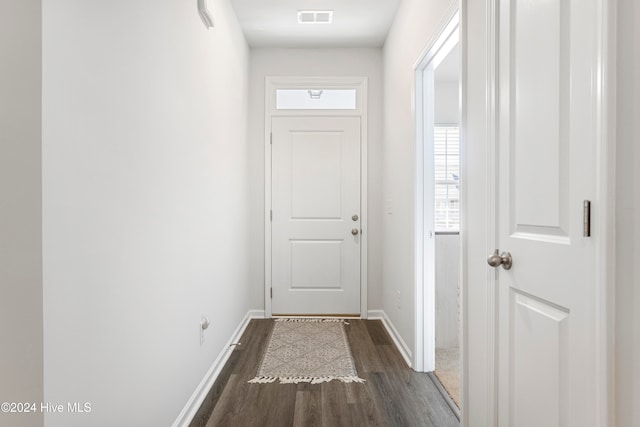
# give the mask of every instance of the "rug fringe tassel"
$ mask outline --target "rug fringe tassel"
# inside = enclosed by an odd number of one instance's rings
[[[248,383],[257,383],[259,384],[272,383],[278,380],[280,384],[297,384],[302,383],[319,384],[336,380],[346,383],[364,383],[366,380],[356,376],[337,377],[335,376],[329,376],[325,377],[256,377],[253,379],[248,381]]]
[[[335,318],[277,318],[273,320],[276,322],[334,322],[336,323],[341,322],[348,325],[349,324],[345,319]]]
[[[279,379],[276,377],[256,377],[253,379],[248,381],[248,383],[259,383],[263,384],[268,383],[272,383]]]

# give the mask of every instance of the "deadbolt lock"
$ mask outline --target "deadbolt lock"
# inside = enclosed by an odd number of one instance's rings
[[[352,216],[352,220],[354,221],[358,221],[359,217],[356,213],[355,215]]]

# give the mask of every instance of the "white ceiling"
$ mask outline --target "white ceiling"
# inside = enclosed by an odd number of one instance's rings
[[[382,46],[401,0],[231,0],[238,19],[250,46],[259,47],[378,47]],[[298,24],[297,19],[297,10],[334,10],[333,24]]]

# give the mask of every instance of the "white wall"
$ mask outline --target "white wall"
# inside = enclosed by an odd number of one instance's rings
[[[459,302],[460,292],[459,276],[460,268],[460,236],[456,234],[436,234],[435,240],[435,348],[446,348],[459,347],[460,341],[459,335],[460,327],[460,306]]]
[[[0,402],[41,402],[43,397],[42,257],[41,199],[42,195],[41,174],[41,55],[42,51],[41,32],[41,0],[7,0],[0,3],[0,110],[0,326]],[[41,426],[43,422],[42,414],[15,415],[0,413],[0,425],[25,426]]]
[[[381,271],[382,241],[381,196],[382,180],[381,167],[382,121],[382,49],[372,48],[294,49],[251,48],[250,127],[249,134],[251,155],[250,166],[251,172],[251,234],[262,242],[253,246],[250,253],[251,265],[260,267],[251,270],[251,283],[256,285],[252,292],[252,306],[264,307],[264,152],[265,76],[368,76],[368,82],[368,271],[368,309],[381,309]]]
[[[255,243],[248,231],[248,146],[246,137],[249,51],[228,0],[209,1],[216,26],[207,32],[198,16],[194,0],[87,1],[61,0],[45,2],[43,9],[43,114],[44,400],[52,402],[90,402],[91,414],[46,414],[46,426],[171,426],[251,305],[248,251]],[[201,313],[212,321],[204,345],[200,346],[199,327]]]
[[[640,20],[640,7],[635,0],[619,0],[617,34],[618,39],[617,102],[618,123],[617,128],[617,184],[616,199],[617,203],[616,268],[617,283],[616,296],[616,426],[640,426],[640,342],[640,261],[640,159],[638,117],[640,113],[640,85],[637,80],[640,70],[640,31],[637,24]]]
[[[459,82],[440,81],[436,81],[434,90],[435,100],[435,110],[434,112],[435,124],[458,124],[460,111],[459,104]]]
[[[446,0],[404,0],[401,4],[383,49],[384,85],[384,133],[382,154],[383,176],[383,203],[384,207],[383,230],[383,272],[382,307],[412,352],[414,351],[415,310],[414,303],[414,240],[415,138],[413,104],[414,66],[450,3]]]

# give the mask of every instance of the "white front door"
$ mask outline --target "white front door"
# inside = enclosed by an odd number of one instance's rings
[[[360,315],[360,150],[361,138],[359,117],[272,117],[272,314],[277,315],[316,315],[327,314]]]
[[[598,60],[597,29],[597,0],[500,0],[499,5],[499,106],[497,236],[499,252],[509,251],[514,262],[510,270],[497,267],[497,300],[495,317],[497,322],[498,425],[502,426],[527,427],[587,427],[596,425],[596,338],[595,239],[585,235],[583,224],[583,202],[588,199],[596,204],[596,159],[597,137],[596,118],[598,103],[595,72]]]

